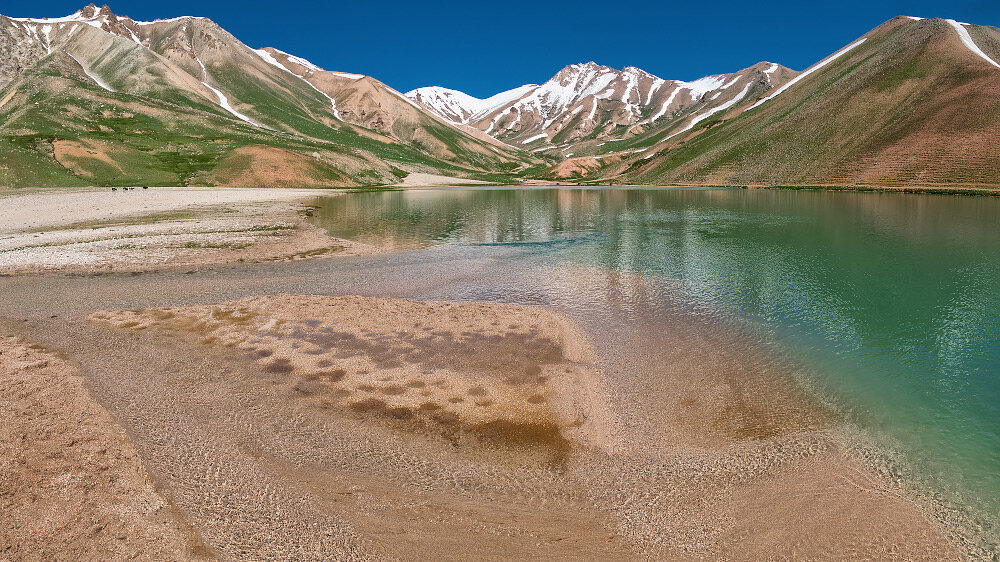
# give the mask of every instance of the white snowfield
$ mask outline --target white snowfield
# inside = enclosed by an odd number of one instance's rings
[[[673,101],[681,90],[681,88],[677,86],[674,90],[663,104],[659,111],[653,117],[649,119],[649,122],[654,122],[666,113],[668,108]]]
[[[293,55],[272,47],[274,51],[282,54],[291,62],[297,64],[306,68],[313,72],[327,72],[342,77],[353,79],[357,79],[364,78],[365,75],[342,72],[328,71],[318,66],[303,58]],[[297,74],[282,64],[276,59],[266,50],[262,48],[252,50],[257,54],[266,62],[300,78],[305,78],[305,76]]]
[[[159,23],[171,23],[179,21],[190,20],[204,20],[208,18],[197,16],[179,16],[171,18],[163,19],[157,19],[150,21],[136,21],[135,23],[142,26],[158,24]]]
[[[19,18],[9,17],[10,20],[26,23],[39,24],[49,24],[74,22],[85,23],[94,27],[100,28],[102,23],[106,23],[106,19],[97,12],[92,18],[85,18],[80,10],[68,16],[53,18]]]
[[[405,94],[407,98],[419,101],[455,122],[466,124],[475,116],[488,114],[521,97],[538,86],[533,84],[523,86],[499,93],[484,99],[476,98],[463,92],[438,86],[434,86],[418,88]]]
[[[951,19],[945,19],[957,32],[962,42],[969,50],[983,59],[995,67],[1000,68],[1000,65],[979,48],[972,38],[965,26],[970,24],[961,23]]]
[[[812,66],[785,84],[769,96],[763,98],[746,110],[748,110],[756,108],[779,95],[803,79],[837,59],[852,50],[866,41],[867,37],[862,38],[852,43]]]
[[[301,79],[313,89],[320,93],[330,101],[332,106],[332,110],[337,120],[341,118],[336,106],[336,100],[309,82],[306,76],[297,74],[282,64],[264,49],[255,49],[254,52],[260,56],[264,61],[285,71]],[[286,57],[288,61],[306,68],[313,72],[328,72],[334,75],[354,80],[360,79],[365,77],[364,75],[340,72],[326,71],[320,67],[303,58],[295,56],[280,50],[272,47],[274,51],[280,53]],[[413,101],[401,93],[387,86],[387,90],[418,109],[423,109]]]
[[[534,141],[544,138],[548,137],[547,133],[541,133],[536,135],[522,141],[522,144],[529,144]]]
[[[301,77],[293,72],[283,65],[276,59],[265,49],[261,48],[262,49],[254,49],[254,52],[263,60],[269,64],[296,76]]]
[[[107,18],[96,11],[93,17],[87,18],[83,16],[82,10],[79,10],[68,16],[53,18],[21,18],[7,17],[13,21],[37,24],[47,24],[77,22],[87,24],[99,28],[103,24],[108,22]],[[186,20],[203,20],[208,18],[196,16],[180,16],[176,17],[163,19],[156,19],[152,21],[135,21],[134,23],[141,26],[152,25],[160,23],[168,23]]]

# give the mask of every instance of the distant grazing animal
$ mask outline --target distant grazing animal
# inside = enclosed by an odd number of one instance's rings
[[[142,189],[145,190],[149,189],[149,187],[147,186],[143,186]]]
[[[114,192],[117,191],[117,188],[112,187],[111,190],[112,191]]]

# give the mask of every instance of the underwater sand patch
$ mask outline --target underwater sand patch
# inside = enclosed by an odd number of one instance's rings
[[[93,313],[90,319],[130,330],[164,330],[187,335],[206,345],[226,347],[246,353],[291,397],[319,407],[443,435],[459,446],[469,444],[517,454],[519,458],[550,465],[564,462],[571,442],[600,447],[605,439],[606,417],[587,346],[566,318],[540,309],[487,303],[442,303],[383,298],[277,295],[211,305]]]

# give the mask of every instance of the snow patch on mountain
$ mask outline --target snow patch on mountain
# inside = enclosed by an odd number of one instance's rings
[[[713,115],[727,110],[736,104],[745,97],[753,83],[751,82],[746,85],[743,90],[732,99],[701,114],[694,116],[687,125],[679,131],[664,138],[663,140],[667,140],[690,130],[699,123],[707,119]]]
[[[297,75],[283,65],[276,59],[265,49],[261,48],[262,49],[254,49],[254,52],[262,59],[266,62],[284,71],[297,76]]]
[[[852,50],[866,41],[868,37],[863,37],[838,51],[812,66],[785,84],[772,94],[763,98],[746,110],[748,110],[756,108],[779,95],[798,82]]]
[[[962,42],[969,50],[995,67],[1000,68],[1000,65],[979,48],[969,33],[965,26],[970,24],[964,24],[951,19],[944,20],[956,30]]]
[[[258,127],[263,127],[263,126],[249,118],[249,117],[237,111],[230,105],[227,97],[219,90],[206,82],[202,81],[201,83],[215,93],[219,99],[219,105],[224,109],[238,118],[248,123]]]
[[[692,102],[696,102],[705,94],[720,88],[725,84],[725,75],[716,75],[701,78],[691,82],[679,82],[679,89],[685,89],[690,90],[690,95]]]
[[[467,124],[476,117],[489,115],[498,109],[518,99],[539,86],[535,85],[525,85],[507,91],[501,92],[485,99],[477,98],[460,91],[437,86],[424,87],[415,89],[405,94],[407,98],[422,103],[436,112],[441,116],[455,123]]]
[[[110,92],[115,92],[115,90],[108,85],[102,80],[97,76],[91,73],[87,67],[78,59],[71,53],[65,51],[67,55],[68,55],[81,66],[85,74],[101,87],[106,90]]]
[[[185,20],[205,20],[208,18],[197,16],[180,16],[171,18],[163,19],[157,19],[150,21],[137,21],[135,22],[137,25],[144,26],[152,25],[160,23],[170,23]]]
[[[89,25],[100,28],[100,23],[105,23],[106,19],[98,13],[89,18],[83,16],[82,11],[78,11],[68,16],[53,18],[20,18],[8,17],[10,20],[24,23],[39,24],[49,24],[75,22],[87,23]]]
[[[365,75],[359,74],[342,72],[338,71],[325,71],[337,76],[354,80],[360,79],[365,77]]]
[[[351,79],[359,79],[364,77],[364,75],[332,71],[328,71],[312,63],[306,59],[288,53],[272,47],[268,47],[274,51],[282,55],[291,63],[307,68],[311,73],[320,72],[328,72],[334,75]],[[294,72],[283,64],[264,48],[252,50],[266,62],[291,74],[302,79],[306,79],[306,75],[301,75]]]
[[[276,59],[265,49],[254,49],[254,51],[264,61],[290,74],[299,78],[313,89],[325,97],[330,101],[333,114],[338,119],[342,119],[337,108],[335,99],[330,96],[318,88],[310,82],[303,76],[296,74],[282,64]]]

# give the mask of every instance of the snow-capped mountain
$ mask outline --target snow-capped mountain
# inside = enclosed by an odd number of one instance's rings
[[[783,84],[795,76],[795,72],[774,63],[762,63],[736,73],[709,76],[690,82],[663,79],[635,67],[619,70],[589,62],[567,66],[543,84],[522,86],[485,99],[479,99],[461,92],[440,87],[417,88],[405,95],[421,103],[449,121],[470,125],[510,144],[526,146],[539,151],[551,146],[590,140],[607,140],[623,138],[672,121],[689,109],[698,107],[703,116],[711,115],[712,108],[725,108],[751,94],[758,95]]]
[[[538,161],[465,125],[454,125],[372,77],[323,69],[305,59],[273,48],[253,49],[207,18],[185,16],[141,22],[92,4],[68,16],[55,18],[0,18],[0,138],[16,136],[33,140],[16,145],[0,142],[0,185],[19,183],[85,185],[89,182],[154,181],[165,184],[236,183],[299,185],[357,185],[394,183],[403,169],[473,173],[513,170]],[[97,165],[121,158],[132,159],[129,169]],[[186,157],[171,139],[184,139]],[[298,162],[275,167],[268,162]],[[172,162],[165,173],[163,160]]]
[[[0,185],[104,185],[150,183],[169,185],[383,185],[412,170],[508,182],[524,177],[660,183],[728,184],[1000,185],[1000,124],[995,111],[1000,88],[1000,29],[948,20],[896,17],[798,73],[770,62],[691,81],[666,80],[634,67],[619,70],[592,63],[568,65],[545,83],[524,85],[483,99],[440,87],[419,88],[405,95],[368,75],[326,70],[302,57],[271,47],[253,49],[207,18],[185,16],[140,22],[92,4],[68,16],[56,18],[0,18]]]
[[[488,113],[500,109],[536,89],[537,85],[532,84],[523,86],[499,93],[486,99],[479,99],[459,91],[436,86],[419,88],[407,93],[407,97],[423,104],[451,122],[469,124],[473,116],[483,113]]]

